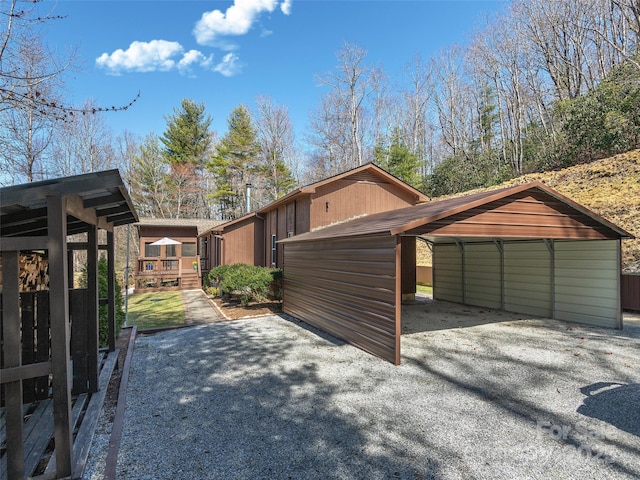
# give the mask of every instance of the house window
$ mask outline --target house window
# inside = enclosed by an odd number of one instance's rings
[[[166,245],[166,256],[169,257],[176,257],[176,245]]]
[[[153,242],[145,242],[145,257],[159,257],[160,255],[160,246],[158,245],[154,245],[150,244]]]
[[[185,257],[195,257],[196,255],[196,244],[197,243],[193,242],[182,243],[182,256]]]
[[[272,235],[271,238],[271,264],[274,265],[276,264],[277,256],[277,252],[276,235]]]

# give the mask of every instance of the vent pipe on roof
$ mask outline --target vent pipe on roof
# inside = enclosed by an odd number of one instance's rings
[[[250,213],[251,209],[251,190],[252,184],[247,182],[246,187],[246,212],[244,213]]]

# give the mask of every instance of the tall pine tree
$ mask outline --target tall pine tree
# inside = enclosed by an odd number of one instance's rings
[[[216,189],[212,196],[218,204],[220,217],[225,220],[237,218],[246,212],[246,185],[252,182],[257,171],[257,161],[261,148],[257,138],[256,130],[253,125],[251,115],[247,107],[241,105],[233,110],[228,119],[228,131],[218,144],[211,160],[207,166],[216,175]]]
[[[212,121],[211,117],[205,113],[205,107],[203,103],[197,103],[190,99],[183,99],[179,108],[174,109],[174,114],[167,117],[167,128],[160,140],[164,146],[163,157],[169,168],[166,184],[169,194],[169,216],[173,218],[185,218],[208,217],[210,213],[206,198],[206,186],[204,182],[204,168],[211,152],[212,140],[212,134],[209,129]]]

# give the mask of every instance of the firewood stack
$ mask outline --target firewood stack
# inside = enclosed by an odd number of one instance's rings
[[[19,287],[20,292],[31,292],[35,291],[48,290],[49,286],[48,258],[41,253],[33,252],[31,253],[24,253],[19,256],[19,280],[20,284]]]
[[[19,255],[19,292],[32,292],[45,290],[49,289],[48,259],[44,254],[36,252],[24,252]],[[2,292],[3,279],[2,268],[2,256],[0,253],[0,292]]]

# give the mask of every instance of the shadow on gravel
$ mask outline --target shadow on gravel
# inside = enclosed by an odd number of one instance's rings
[[[577,412],[583,415],[601,420],[619,429],[640,437],[640,384],[623,384],[611,382],[598,382],[579,389],[586,397],[583,404],[578,408]]]
[[[417,459],[406,451],[409,444],[370,440],[369,432],[378,426],[356,415],[344,414],[332,401],[337,387],[320,377],[317,362],[327,348],[343,348],[343,344],[318,332],[304,335],[305,354],[290,358],[291,352],[299,351],[300,333],[285,322],[273,323],[267,335],[257,322],[238,321],[167,332],[136,342],[134,370],[137,374],[130,383],[125,436],[118,464],[118,478],[222,479],[226,478],[261,479],[340,479],[439,478],[439,464],[429,457],[429,447],[421,451],[423,457]],[[363,385],[352,385],[354,390],[362,389]]]
[[[465,328],[488,324],[512,321],[523,317],[521,315],[502,311],[464,305],[443,301],[434,300],[428,297],[418,297],[414,300],[402,302],[402,335],[412,334],[424,332],[431,332],[456,328]]]

